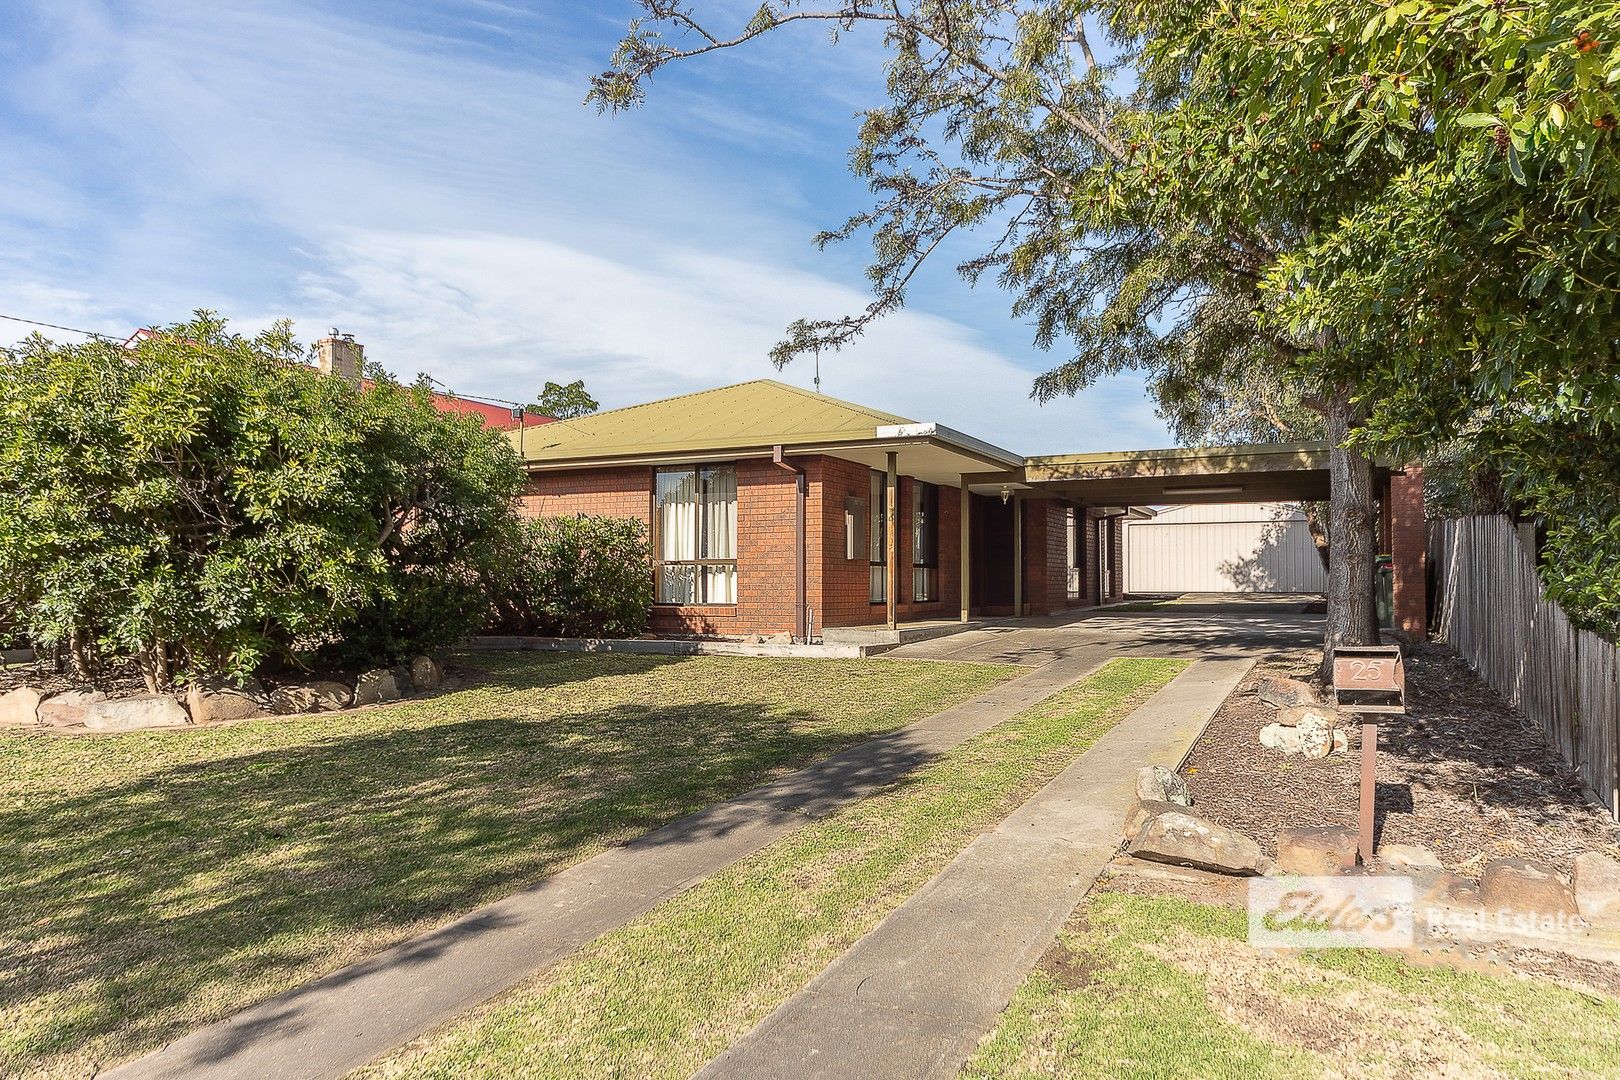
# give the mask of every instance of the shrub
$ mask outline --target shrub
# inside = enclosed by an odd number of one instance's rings
[[[103,657],[134,657],[153,689],[179,677],[247,676],[269,658],[298,661],[352,633],[377,661],[455,640],[465,629],[419,595],[426,582],[474,582],[489,543],[509,530],[510,503],[521,483],[521,468],[506,441],[469,418],[440,413],[424,389],[403,387],[380,375],[364,391],[307,367],[286,323],[250,339],[232,333],[213,315],[202,314],[126,348],[107,342],[60,346],[37,336],[6,356],[0,388],[0,575],[23,615],[27,637],[68,647],[82,673]],[[362,634],[359,627],[384,615],[390,620],[386,633]]]
[[[650,546],[647,528],[640,520],[593,516],[547,518],[520,524],[514,528],[509,548],[492,567],[487,579],[494,610],[490,628],[498,632],[573,637],[637,636],[645,631],[653,596]]]

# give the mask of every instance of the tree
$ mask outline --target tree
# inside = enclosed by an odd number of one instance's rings
[[[440,593],[474,590],[472,562],[500,532],[522,476],[511,447],[472,419],[439,413],[426,393],[384,380],[364,392],[302,364],[303,352],[284,322],[251,339],[228,331],[223,319],[201,312],[127,349],[106,341],[61,346],[36,335],[7,356],[0,388],[0,576],[33,641],[66,646],[83,676],[108,659],[133,658],[153,691],[174,680],[248,676],[266,660],[298,660],[358,632],[356,620],[434,588]],[[470,629],[444,617],[445,606],[416,605],[417,623],[391,627],[394,647],[416,649],[446,644]]]
[[[597,412],[599,403],[586,391],[583,380],[576,380],[567,384],[560,384],[548,380],[533,408],[544,415],[561,420],[575,418]]]
[[[1101,376],[1127,369],[1146,370],[1162,407],[1173,416],[1209,390],[1264,371],[1272,384],[1297,386],[1297,400],[1316,412],[1333,447],[1328,646],[1377,640],[1372,598],[1375,517],[1370,459],[1351,439],[1367,418],[1360,380],[1380,359],[1378,344],[1323,326],[1301,330],[1271,316],[1277,301],[1264,290],[1272,272],[1319,225],[1355,208],[1361,189],[1390,169],[1390,156],[1375,150],[1345,170],[1323,172],[1321,146],[1291,147],[1263,138],[1264,121],[1242,123],[1233,101],[1211,73],[1196,6],[1166,3],[1118,6],[1059,0],[846,0],[817,8],[788,0],[765,4],[747,24],[732,30],[711,29],[681,0],[640,0],[647,16],[635,22],[590,94],[599,107],[618,110],[641,102],[647,80],[667,64],[733,48],[800,23],[880,27],[888,47],[888,103],[865,111],[851,165],[871,185],[876,204],[817,238],[823,244],[871,231],[875,300],[860,314],[794,322],[772,357],[782,364],[808,349],[838,347],[899,306],[917,269],[955,233],[976,228],[992,230],[985,251],[958,267],[970,283],[989,273],[1014,294],[1013,313],[1034,320],[1038,345],[1073,342],[1074,354],[1035,383],[1041,398],[1077,392]],[[1120,54],[1100,59],[1091,38],[1101,25]]]

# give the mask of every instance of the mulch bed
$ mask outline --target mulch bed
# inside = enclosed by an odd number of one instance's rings
[[[1381,722],[1378,759],[1379,843],[1412,843],[1429,848],[1455,874],[1476,877],[1486,862],[1503,856],[1541,859],[1569,874],[1576,854],[1599,849],[1620,858],[1620,827],[1582,795],[1579,783],[1542,737],[1443,645],[1424,643],[1407,648],[1408,713]],[[1252,693],[1259,677],[1275,673],[1314,682],[1319,650],[1282,654],[1262,661],[1219,711],[1193,749],[1184,770],[1198,814],[1252,836],[1274,855],[1278,830],[1295,826],[1357,825],[1359,783],[1359,724],[1350,729],[1350,752],[1319,760],[1282,755],[1259,744],[1258,733],[1277,712]]]

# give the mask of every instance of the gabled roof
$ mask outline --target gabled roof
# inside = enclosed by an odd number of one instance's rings
[[[788,447],[835,446],[879,439],[878,429],[913,424],[908,419],[771,380],[756,380],[547,424],[543,429],[507,434],[529,463],[595,461],[687,453],[759,451],[781,444]]]

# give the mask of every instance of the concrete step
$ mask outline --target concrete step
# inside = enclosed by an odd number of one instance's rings
[[[948,636],[981,627],[984,623],[977,621],[941,621],[925,623],[904,624],[894,630],[884,626],[824,627],[821,634],[822,642],[827,645],[894,646]]]

